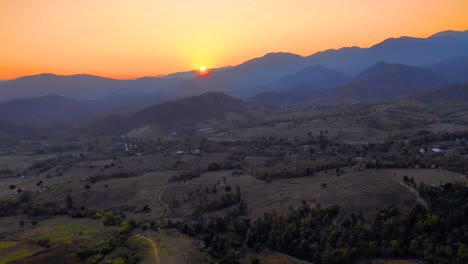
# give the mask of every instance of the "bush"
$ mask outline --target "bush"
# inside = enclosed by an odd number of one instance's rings
[[[210,163],[208,166],[208,171],[216,171],[221,169],[221,165],[217,163]]]
[[[50,247],[50,238],[48,237],[46,238],[40,239],[36,241],[36,244],[42,247]]]
[[[251,264],[260,264],[260,260],[259,257],[255,256],[250,258],[251,262]]]

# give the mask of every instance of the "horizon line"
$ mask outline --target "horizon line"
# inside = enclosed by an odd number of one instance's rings
[[[457,30],[448,29],[446,30],[440,31],[432,34],[424,38],[424,37],[421,38],[402,35],[398,37],[388,37],[383,40],[368,47],[363,47],[354,45],[352,46],[344,46],[340,48],[332,49],[334,48],[317,51],[308,55],[302,55],[286,51],[277,51],[264,53],[264,55],[248,59],[239,64],[235,65],[221,66],[210,68],[207,70],[212,70],[231,67],[236,67],[250,61],[264,57],[270,54],[276,54],[280,53],[296,55],[305,58],[321,53],[329,51],[337,51],[343,49],[351,48],[368,49],[380,44],[390,39],[410,38],[419,39],[428,39],[440,33],[447,32],[458,32],[462,33],[468,31],[468,29],[459,31]],[[64,77],[83,75],[85,75],[104,78],[116,80],[136,80],[144,78],[163,78],[170,75],[175,74],[195,72],[198,70],[196,69],[190,69],[188,70],[183,70],[169,73],[165,74],[156,74],[153,76],[143,75],[138,77],[130,78],[122,78],[108,77],[104,75],[97,75],[86,73],[63,74],[59,74],[48,72],[36,73],[38,74],[25,75],[14,78],[8,79],[0,79],[0,82],[11,81],[22,78],[49,74],[52,75]]]

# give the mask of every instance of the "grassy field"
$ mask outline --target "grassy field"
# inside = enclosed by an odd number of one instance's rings
[[[29,243],[25,242],[25,243],[14,241],[0,241],[0,263],[3,264],[22,259],[40,250],[40,247],[36,246],[31,243]]]
[[[467,182],[467,178],[463,175],[453,172],[441,169],[388,169],[382,171],[389,175],[396,181],[403,183],[403,179],[404,175],[410,177],[414,177],[416,183],[422,182],[426,184],[432,185],[436,185],[443,184],[449,182]]]
[[[190,238],[181,234],[176,230],[170,229],[164,229],[156,232],[152,231],[143,233],[142,236],[151,240],[156,246],[158,264],[193,264],[204,263],[204,255],[199,251],[200,243]]]
[[[106,238],[110,237],[113,233],[115,228],[103,227],[99,220],[85,219],[77,219],[66,217],[57,217],[41,221],[36,225],[9,236],[0,241],[0,254],[2,257],[0,263],[58,263],[51,260],[60,261],[57,257],[65,253],[73,264],[73,259],[76,259],[76,251],[79,246],[93,247],[99,244]],[[46,240],[48,245],[39,245],[39,240]]]
[[[199,200],[189,195],[199,188],[203,189],[207,186],[212,186],[220,182],[218,189],[223,190],[226,185],[233,187],[240,186],[243,199],[247,202],[249,215],[255,218],[273,210],[282,213],[286,212],[290,207],[299,205],[303,200],[314,205],[319,204],[323,207],[338,205],[342,208],[342,215],[346,215],[352,212],[356,213],[361,211],[365,214],[372,214],[377,209],[384,208],[391,205],[399,206],[404,212],[420,201],[414,190],[402,184],[402,178],[405,173],[409,176],[418,175],[415,181],[424,181],[428,183],[435,183],[451,181],[462,179],[463,175],[444,170],[418,169],[411,169],[407,170],[367,170],[343,173],[340,177],[333,174],[320,173],[311,177],[284,179],[275,180],[269,183],[258,180],[246,174],[236,177],[232,177],[232,171],[205,172],[201,177],[191,180],[184,184],[171,184],[165,190],[167,199],[174,199],[179,196],[179,201],[185,201],[177,208],[172,211],[178,216],[189,215]],[[211,193],[208,197],[214,199]],[[223,184],[223,177],[227,179]]]
[[[260,261],[260,263],[277,264],[311,264],[308,262],[302,261],[292,257],[277,253],[263,251],[258,253],[250,252],[247,253],[245,258],[240,261],[241,264],[250,264],[251,262],[251,258],[253,257],[257,257]]]

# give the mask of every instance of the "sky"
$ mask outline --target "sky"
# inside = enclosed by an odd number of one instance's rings
[[[324,50],[350,46],[369,47],[387,38],[404,36],[425,37],[444,30],[468,30],[468,0],[197,0],[0,0],[0,80],[43,73],[53,73],[61,75],[90,74],[119,79],[129,79],[198,69],[202,66],[212,68],[238,64],[270,52],[290,52],[305,56]]]

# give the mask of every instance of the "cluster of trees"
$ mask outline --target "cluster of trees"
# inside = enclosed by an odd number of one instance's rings
[[[368,258],[415,258],[422,259],[427,263],[465,264],[468,260],[468,243],[466,235],[468,228],[468,187],[463,184],[447,184],[437,187],[420,184],[419,189],[421,195],[428,203],[428,209],[418,204],[406,215],[402,215],[396,207],[391,207],[377,211],[369,227],[366,220],[361,214],[352,214],[339,223],[336,219],[340,211],[338,206],[323,209],[310,207],[305,201],[297,209],[292,209],[286,214],[268,213],[252,222],[236,211],[229,213],[224,217],[197,220],[189,224],[178,225],[183,232],[203,239],[208,253],[222,263],[237,263],[244,245],[257,250],[267,249],[280,252],[318,264],[323,263],[354,263],[357,259]]]
[[[184,182],[200,177],[203,172],[201,169],[197,168],[196,169],[192,169],[187,171],[185,171],[168,179],[168,182],[180,182],[178,183]]]
[[[264,167],[250,169],[250,174],[258,179],[266,181],[283,178],[293,178],[313,176],[317,172],[337,169],[337,167],[352,166],[356,164],[355,160],[350,160],[339,158],[334,159],[324,158],[318,158],[314,160],[300,160],[293,163],[286,159],[275,159],[266,162]],[[338,173],[342,171],[338,169]]]
[[[418,132],[410,139],[410,143],[415,146],[419,146],[428,144],[433,142],[446,141],[453,141],[460,140],[461,145],[462,144],[466,144],[466,140],[468,140],[468,131],[463,131],[447,132],[443,132],[433,133],[428,131],[422,130]]]
[[[116,173],[112,173],[104,175],[105,174],[101,174],[88,177],[87,180],[94,184],[100,181],[104,180],[122,178],[128,178],[135,177],[136,175],[136,173],[132,172],[120,172]]]
[[[236,186],[236,191],[235,193],[231,193],[231,188],[232,187],[228,186],[225,189],[225,193],[222,194],[220,199],[213,199],[206,201],[202,199],[200,200],[200,204],[198,204],[195,210],[194,214],[198,215],[205,212],[208,212],[220,210],[241,202],[241,198],[242,199],[240,190],[239,186]]]

